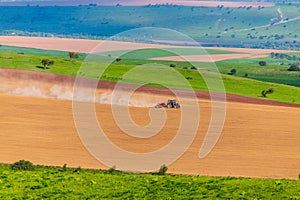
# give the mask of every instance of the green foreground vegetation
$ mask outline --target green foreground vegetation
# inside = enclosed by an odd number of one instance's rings
[[[137,52],[130,52],[121,56],[118,61],[109,53],[103,54],[99,62],[97,57],[97,62],[90,58],[85,59],[87,55],[83,54],[77,59],[70,59],[67,52],[49,51],[16,47],[8,47],[2,46],[0,49],[0,68],[11,68],[23,70],[31,70],[73,76],[79,75],[86,78],[97,79],[113,82],[120,82],[140,85],[142,80],[147,80],[149,74],[145,73],[141,73],[136,76],[128,78],[122,78],[126,73],[138,66],[141,66],[154,69],[157,77],[163,77],[168,81],[170,88],[189,89],[176,79],[172,79],[172,76],[166,70],[170,65],[187,80],[194,90],[208,91],[207,86],[202,77],[208,77],[213,80],[217,75],[209,69],[215,64],[207,63],[193,63],[167,61],[155,61],[144,59],[145,55],[158,57],[166,55],[166,52],[161,50],[151,50],[153,55],[149,54],[149,50],[144,50]],[[265,58],[267,66],[258,66],[259,59],[235,59],[217,62],[216,64],[221,74],[226,93],[237,94],[257,98],[263,98],[261,94],[263,90],[273,89],[274,93],[267,96],[266,99],[289,103],[300,104],[300,88],[286,85],[287,84],[299,86],[300,72],[291,72],[287,71],[288,65],[283,66],[277,65],[275,59]],[[47,59],[55,63],[45,70],[41,61]],[[188,55],[192,53],[188,50],[181,50],[183,54]],[[231,69],[236,69],[235,75],[228,75]],[[155,83],[149,83],[148,86],[163,87]],[[234,52],[212,51],[210,53],[232,53]],[[223,91],[219,88],[213,88],[209,91]],[[192,64],[196,65],[198,70],[191,69]],[[103,74],[99,78],[99,71],[104,70]],[[157,69],[157,64],[164,65]],[[137,58],[133,59],[134,54]],[[278,83],[286,83],[284,84],[276,84]]]
[[[0,199],[87,199],[205,199],[296,199],[300,199],[300,180],[293,180],[283,179],[279,180],[271,179],[255,179],[245,178],[223,177],[188,176],[167,174],[163,175],[158,175],[157,173],[147,174],[135,174],[125,173],[118,171],[113,168],[109,170],[89,170],[78,168],[67,168],[66,165],[62,167],[35,166],[30,170],[17,169],[9,165],[0,165]]]

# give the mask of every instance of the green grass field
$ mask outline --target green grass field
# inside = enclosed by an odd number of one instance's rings
[[[294,71],[288,71],[289,66],[288,64],[296,63],[298,61],[291,61],[284,59],[278,59],[267,57],[269,58],[252,59],[248,58],[240,59],[229,60],[216,62],[216,64],[220,72],[224,74],[229,73],[232,68],[237,70],[236,76],[243,77],[247,76],[249,78],[253,79],[267,82],[271,82],[299,87],[300,87],[300,72]],[[260,66],[258,61],[266,61],[267,65],[265,66]]]
[[[197,55],[218,54],[237,54],[239,53],[228,51],[222,50],[206,49],[202,48],[204,49],[196,48],[198,49],[192,48],[163,48],[157,49],[153,48],[155,49],[143,49],[131,51],[127,52],[128,51],[117,51],[105,52],[104,55],[110,55],[112,56],[121,55],[121,58],[128,59],[139,59],[143,60],[144,59],[155,58],[173,56]]]
[[[101,57],[100,62],[96,62],[89,58],[88,61],[83,61],[85,54],[80,59],[71,61],[68,57],[68,52],[49,51],[43,52],[43,50],[17,48],[18,52],[22,52],[26,54],[13,53],[10,51],[0,53],[0,68],[10,68],[26,70],[30,70],[75,76],[81,70],[81,76],[88,78],[106,80],[104,81],[116,82],[120,81],[125,83],[141,85],[141,80],[147,80],[149,74],[145,73],[140,73],[134,77],[126,78],[122,77],[129,71],[139,66],[156,69],[155,73],[156,77],[164,77],[168,82],[170,88],[188,89],[183,83],[177,79],[173,79],[166,69],[170,69],[169,64],[176,64],[175,70],[181,74],[190,84],[194,90],[208,91],[207,86],[203,79],[203,76],[208,77],[212,80],[218,75],[209,71],[210,63],[196,63],[200,71],[190,69],[191,63],[164,61],[153,61],[142,59],[129,59],[125,58],[118,62],[114,62],[107,67],[107,62],[115,58],[105,56]],[[279,80],[285,83],[289,81],[293,84],[298,82],[298,72],[293,73],[285,71],[275,70],[279,67],[270,65],[264,67],[258,66],[257,60],[238,59],[219,62],[216,63],[219,69],[223,73],[222,77],[225,87],[226,93],[237,94],[257,98],[261,98],[261,91],[273,88],[275,92],[267,97],[267,99],[284,102],[300,104],[300,88],[281,84],[273,83]],[[53,60],[56,63],[47,70],[42,69],[41,60],[46,58]],[[237,69],[237,76],[227,75],[231,68]],[[143,58],[146,52],[133,52],[133,54],[138,54]],[[156,56],[163,55],[159,50],[155,50]],[[146,85],[158,87],[156,83],[150,83]],[[98,77],[101,70],[105,70],[101,77]],[[244,73],[249,73],[248,78],[244,78]],[[212,91],[220,91],[219,88],[212,88]],[[156,64],[164,65],[159,69]],[[216,52],[211,53],[225,53],[220,51]],[[87,67],[80,69],[82,65]],[[147,51],[147,56],[151,56]],[[186,50],[188,54],[190,50]],[[282,69],[287,67],[281,67]]]
[[[0,165],[0,198],[3,199],[105,199],[296,199],[300,199],[300,180],[293,180],[283,179],[279,180],[271,179],[256,179],[244,178],[222,177],[189,176],[175,175],[135,174],[124,173],[114,170],[88,170],[57,167],[35,166],[34,171],[16,170],[12,170],[9,165]]]

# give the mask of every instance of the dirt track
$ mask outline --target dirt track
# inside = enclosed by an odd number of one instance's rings
[[[209,156],[202,160],[197,157],[209,124],[210,116],[210,104],[207,93],[198,93],[201,117],[200,127],[193,143],[186,153],[176,162],[169,167],[169,172],[175,173],[229,176],[239,176],[285,178],[296,178],[300,172],[300,148],[299,144],[300,139],[298,118],[300,114],[300,109],[287,104],[278,104],[282,106],[264,105],[258,105],[247,103],[241,103],[246,101],[254,103],[275,104],[274,102],[264,101],[233,95],[228,96],[229,100],[225,125],[220,140]],[[69,166],[91,168],[105,168],[86,151],[78,137],[73,120],[71,101],[32,97],[23,97],[0,93],[1,104],[0,117],[0,150],[0,162],[10,163],[20,159],[28,159],[36,164],[57,165],[62,165],[66,162]],[[110,105],[96,104],[96,110],[100,125],[111,140],[122,148],[136,152],[146,152],[155,150],[167,144],[174,136],[180,122],[181,110],[167,110],[168,119],[162,131],[150,139],[136,139],[123,133],[116,125],[112,114]],[[136,124],[145,125],[149,123],[149,108],[141,107],[133,107],[129,110]],[[169,94],[162,89],[156,89],[152,91],[148,88],[142,88],[140,92],[144,91],[151,95],[155,94],[165,100]],[[104,87],[108,89],[114,86],[107,83]],[[145,92],[137,95],[144,96]],[[35,76],[41,80],[41,76]],[[52,80],[60,80],[56,78]]]

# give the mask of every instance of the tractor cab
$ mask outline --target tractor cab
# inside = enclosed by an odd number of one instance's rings
[[[167,103],[167,107],[170,108],[180,108],[180,107],[179,103],[175,100],[173,99],[169,99]]]

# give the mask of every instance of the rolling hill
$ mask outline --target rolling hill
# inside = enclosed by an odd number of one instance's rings
[[[186,6],[156,4],[144,6],[97,6],[97,4],[70,6],[0,6],[0,35],[22,35],[52,37],[66,37],[87,38],[92,39],[109,37],[124,31],[144,27],[162,27],[176,30],[192,37],[204,46],[227,46],[284,49],[299,49],[300,45],[299,36],[300,19],[299,10],[299,3],[279,3],[271,7],[258,6],[260,7],[246,7],[241,6],[236,8],[220,6],[216,7]],[[176,40],[176,38],[171,38],[171,40]]]

